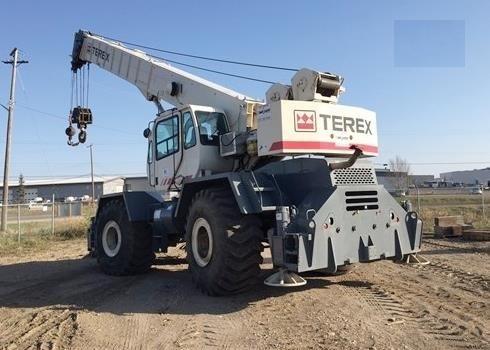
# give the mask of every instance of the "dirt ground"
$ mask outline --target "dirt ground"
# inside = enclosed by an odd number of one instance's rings
[[[425,239],[423,253],[432,263],[424,266],[403,265],[386,261],[357,265],[349,274],[328,277],[310,274],[306,286],[294,289],[273,288],[258,284],[254,291],[237,296],[215,298],[201,295],[193,286],[181,250],[175,249],[167,256],[161,256],[149,274],[128,277],[109,277],[99,271],[95,260],[86,256],[84,240],[57,243],[51,250],[20,257],[0,256],[0,349],[321,349],[490,349],[490,242],[469,242]],[[272,272],[270,264],[264,264],[264,277]]]

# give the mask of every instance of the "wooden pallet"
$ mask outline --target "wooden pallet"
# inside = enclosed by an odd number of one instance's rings
[[[453,216],[435,217],[434,220],[434,237],[438,238],[455,237],[461,237],[464,231],[468,230],[473,228],[473,226],[464,222],[464,219],[462,215],[457,215]]]
[[[462,237],[463,240],[474,241],[490,241],[490,231],[479,230],[475,230],[474,229],[470,230],[467,230],[463,232]]]

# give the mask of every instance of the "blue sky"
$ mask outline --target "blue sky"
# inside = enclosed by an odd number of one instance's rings
[[[48,177],[87,175],[90,171],[90,153],[86,146],[68,147],[64,132],[70,107],[71,85],[70,57],[74,33],[81,29],[126,41],[191,54],[288,67],[305,67],[337,73],[345,77],[346,92],[341,103],[360,106],[376,111],[380,154],[374,161],[380,166],[399,155],[410,163],[412,174],[437,174],[441,172],[489,167],[490,163],[489,135],[490,95],[490,2],[483,0],[451,1],[390,1],[332,0],[290,1],[260,0],[238,1],[198,0],[127,2],[86,0],[82,3],[26,0],[21,2],[8,2],[2,5],[0,59],[7,60],[14,46],[21,50],[21,58],[30,62],[19,67],[10,162],[10,178],[15,179],[22,173],[27,180]],[[90,71],[89,103],[94,115],[94,124],[89,127],[87,144],[93,144],[95,174],[145,175],[146,143],[141,133],[156,112],[154,105],[146,101],[134,86],[94,66]],[[172,59],[213,69],[286,83],[291,79],[291,72],[260,70],[237,66],[190,60],[168,55]],[[250,96],[264,99],[267,85],[184,68],[190,72]],[[0,64],[0,103],[8,105],[11,72],[11,65]],[[7,112],[0,108],[0,161],[3,166]]]

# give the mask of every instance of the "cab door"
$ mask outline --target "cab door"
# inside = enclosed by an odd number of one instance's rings
[[[178,111],[173,111],[171,114],[155,122],[154,129],[154,133],[155,169],[154,168],[155,175],[155,187],[160,190],[168,191],[174,181],[175,176],[182,157],[182,148],[180,142],[181,126],[181,113]]]
[[[147,162],[147,172],[148,182],[150,187],[156,187],[155,169],[154,152],[153,141],[150,137],[148,140]]]
[[[151,130],[154,123],[150,121],[148,128],[144,132],[144,137],[148,139],[147,156],[147,175],[148,185],[151,187],[155,187],[157,182],[155,176],[155,158],[154,141]]]

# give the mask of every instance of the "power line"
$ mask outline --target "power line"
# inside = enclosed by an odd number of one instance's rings
[[[150,50],[175,55],[192,58],[211,61],[219,62],[223,63],[239,65],[255,67],[259,68],[279,70],[288,71],[298,71],[299,69],[295,68],[283,67],[267,65],[260,64],[240,61],[236,61],[227,59],[222,59],[203,56],[195,55],[174,51],[161,49],[153,47],[138,44],[120,40],[96,34],[103,38],[118,42],[123,44],[140,48],[147,50]]]
[[[150,55],[150,57],[155,58],[169,62],[179,65],[196,69],[209,72],[227,76],[253,81],[270,84],[274,84],[276,82],[255,78],[249,77],[241,75],[214,70],[205,68],[176,61],[157,56]]]
[[[30,107],[21,104],[17,104],[18,106],[26,109],[35,112],[46,115],[53,118],[58,119],[65,121],[66,121],[66,117],[64,117],[48,112],[43,111]],[[94,125],[91,126],[94,127],[101,129],[117,132],[126,134],[131,135],[135,134],[134,133],[118,129],[110,128],[94,124]]]

